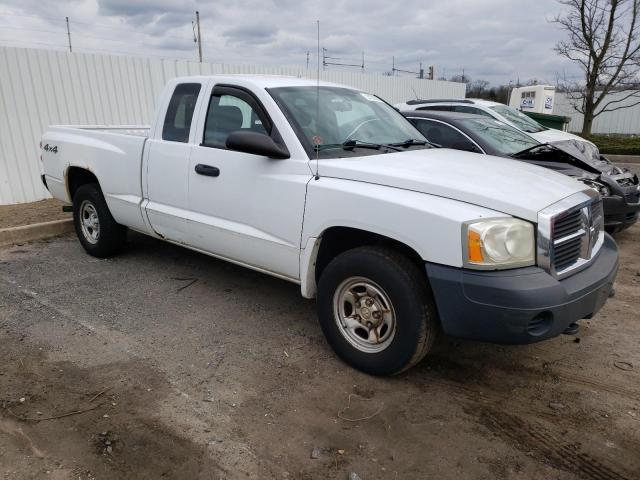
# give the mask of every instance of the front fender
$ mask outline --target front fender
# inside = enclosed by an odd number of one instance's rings
[[[312,296],[315,291],[315,261],[322,233],[332,227],[348,227],[370,232],[390,238],[407,246],[416,252],[424,261],[458,267],[462,267],[461,227],[464,222],[484,217],[499,217],[508,215],[471,204],[418,192],[369,183],[325,177],[309,182],[301,243],[301,262],[300,275],[303,285],[304,297]]]

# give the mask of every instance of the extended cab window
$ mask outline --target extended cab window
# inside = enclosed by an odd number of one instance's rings
[[[458,131],[450,126],[440,122],[424,119],[412,119],[412,121],[420,132],[424,135],[427,140],[432,143],[442,147],[475,152],[478,151],[477,147],[466,137]]]
[[[201,86],[200,84],[190,83],[177,85],[171,98],[167,110],[163,127],[162,136],[163,140],[187,143],[188,141],[191,123],[197,99]]]
[[[206,118],[203,145],[219,148],[226,148],[226,140],[231,133],[239,130],[270,134],[270,126],[269,122],[254,98],[244,91],[225,87],[214,88],[209,104]]]

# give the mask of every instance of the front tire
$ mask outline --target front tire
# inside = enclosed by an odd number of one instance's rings
[[[434,342],[438,328],[437,316],[434,302],[425,277],[411,260],[397,251],[387,248],[366,246],[343,252],[328,264],[323,272],[318,287],[318,310],[320,325],[328,341],[340,358],[357,369],[376,375],[388,375],[400,373],[416,364],[428,353]]]
[[[118,224],[112,217],[100,188],[97,184],[87,184],[79,187],[73,197],[73,214],[75,230],[79,240],[86,252],[95,257],[103,258],[111,256],[118,252],[126,241],[126,227]]]

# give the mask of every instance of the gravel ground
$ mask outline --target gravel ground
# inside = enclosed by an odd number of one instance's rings
[[[13,205],[0,205],[0,229],[50,221],[71,218],[71,213],[62,212],[62,207],[63,203],[55,199],[48,199],[30,203]]]
[[[69,237],[0,250],[0,441],[0,477],[14,479],[205,479],[346,479],[352,471],[363,479],[512,479],[635,480],[640,478],[640,247],[640,225],[618,236],[622,256],[616,295],[594,319],[584,321],[577,337],[564,336],[532,346],[509,347],[442,339],[428,358],[410,371],[394,378],[374,378],[355,371],[340,362],[326,345],[316,320],[314,303],[301,298],[297,286],[133,233],[123,255],[103,261],[85,255],[75,238]]]

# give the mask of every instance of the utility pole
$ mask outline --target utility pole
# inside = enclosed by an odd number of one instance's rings
[[[199,58],[199,62],[202,63],[202,50],[201,33],[200,22],[199,11],[196,11],[197,34],[198,48]]]
[[[362,73],[364,74],[365,63],[364,56],[364,50],[362,53],[362,66],[361,64]]]
[[[424,79],[424,71],[422,62],[420,62],[419,67],[419,79]]]
[[[67,15],[66,20],[66,27],[67,29],[68,41],[69,50],[72,54],[72,47],[70,29],[69,22],[69,18]]]
[[[308,71],[309,67],[310,55],[310,51],[307,51],[306,56],[306,68]]]
[[[418,78],[423,78],[422,63],[420,63],[420,71],[418,72],[412,71],[396,68],[395,63],[395,56],[393,56],[392,59],[392,72],[393,76],[396,76],[396,72],[399,72],[411,74],[415,74]]]

